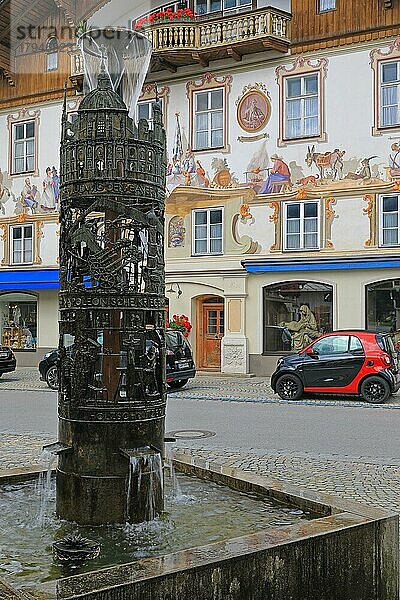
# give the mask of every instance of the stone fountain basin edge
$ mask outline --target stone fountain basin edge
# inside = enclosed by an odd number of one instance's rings
[[[318,493],[277,480],[198,458],[187,452],[174,454],[174,465],[178,471],[228,486],[239,491],[261,493],[277,501],[320,515],[316,519],[285,527],[272,528],[237,538],[176,552],[160,557],[150,558],[63,579],[44,585],[43,592],[49,600],[206,600],[347,600],[397,600],[399,596],[399,530],[398,515],[389,511]],[[0,485],[31,479],[42,469],[20,469],[0,473]],[[16,591],[11,589],[16,600],[20,597]]]

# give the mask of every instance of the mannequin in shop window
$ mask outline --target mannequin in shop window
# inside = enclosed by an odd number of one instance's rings
[[[300,305],[300,317],[299,321],[283,322],[278,325],[286,329],[290,332],[292,340],[291,341],[291,346],[292,350],[299,351],[312,342],[313,339],[319,337],[320,333],[318,330],[315,316],[307,305]]]

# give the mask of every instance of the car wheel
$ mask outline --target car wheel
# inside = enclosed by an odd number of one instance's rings
[[[361,396],[363,400],[369,403],[376,403],[376,404],[385,402],[391,394],[390,386],[383,378],[376,376],[372,376],[367,378],[362,382],[360,392]]]
[[[181,379],[183,380],[178,380],[172,381],[167,384],[170,388],[174,389],[178,389],[183,387],[188,381],[188,379]]]
[[[45,376],[46,382],[49,387],[54,390],[58,390],[58,370],[56,365],[50,367],[47,371]]]
[[[281,398],[285,400],[299,400],[303,393],[303,386],[300,380],[296,375],[287,374],[279,377],[276,383],[276,391]]]

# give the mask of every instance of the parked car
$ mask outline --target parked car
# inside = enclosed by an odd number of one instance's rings
[[[194,377],[196,372],[191,350],[190,345],[180,331],[169,329],[166,332],[166,382],[169,387],[174,389],[183,387],[187,383],[189,379]],[[58,390],[58,348],[45,354],[42,361],[39,364],[39,370],[41,377],[51,389]],[[150,339],[147,344],[152,344]]]
[[[12,350],[8,347],[0,346],[0,377],[5,373],[15,371],[16,367],[16,359],[14,354]]]
[[[326,334],[315,340],[299,352],[280,358],[277,363],[277,367],[271,378],[272,389],[284,400],[299,400],[304,393],[318,393],[358,395],[365,401],[371,403],[381,403],[386,401],[388,397],[399,389],[400,383],[398,356],[391,335],[362,330],[343,330]]]

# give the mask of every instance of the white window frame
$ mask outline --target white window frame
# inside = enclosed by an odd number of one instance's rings
[[[32,173],[35,171],[36,157],[36,121],[32,120],[26,121],[16,122],[12,124],[12,174],[17,175],[27,173]],[[16,127],[24,126],[24,133],[25,137],[20,139],[16,140]],[[26,137],[26,126],[29,124],[33,124],[34,128],[34,133],[33,137]],[[23,144],[24,150],[23,154],[20,158],[15,156],[16,145]],[[20,160],[24,159],[24,170],[16,170],[16,160]],[[33,142],[33,154],[28,154],[27,147],[28,142]],[[33,164],[32,169],[28,169],[27,161],[29,157],[32,157]]]
[[[24,265],[33,264],[34,260],[34,230],[35,232],[34,224],[22,224],[14,225],[10,226],[10,237],[11,241],[10,248],[10,265]],[[21,261],[15,261],[15,250],[14,245],[15,239],[14,235],[15,231],[20,228],[22,232],[21,239]],[[28,241],[30,242],[31,260],[29,261],[25,260],[25,255],[27,251],[25,246]],[[25,231],[27,228],[31,228],[31,237],[26,237]]]
[[[192,133],[193,142],[192,146],[194,151],[203,151],[220,149],[225,147],[226,143],[226,91],[224,87],[215,87],[207,89],[203,89],[193,92],[193,135]],[[197,111],[197,96],[201,94],[207,94],[208,98],[207,104],[210,105],[211,93],[220,92],[222,96],[222,108],[215,109],[207,108],[207,111]],[[196,118],[198,114],[208,114],[207,133],[208,138],[206,147],[197,147],[196,140],[198,131],[196,127]],[[222,112],[222,146],[212,146],[211,143],[212,138],[211,117],[212,113]]]
[[[396,128],[396,127],[400,126],[400,59],[393,59],[391,60],[384,60],[380,61],[379,68],[379,80],[378,103],[378,112],[379,128],[384,129]],[[393,86],[397,86],[397,122],[390,124],[383,124],[383,91],[386,87],[390,87]],[[392,63],[397,63],[397,81],[383,83],[383,70],[384,66]],[[395,106],[394,104],[389,106]]]
[[[223,207],[212,207],[214,208],[200,209],[196,209],[192,211],[192,253],[194,256],[215,255],[222,255],[224,252],[224,212]],[[195,215],[199,213],[206,213],[207,217],[207,223],[206,221],[207,231],[207,235],[206,240],[207,244],[207,248],[206,252],[196,252],[196,242],[199,238],[196,238],[196,232]],[[215,238],[211,238],[211,220],[210,218],[211,212],[221,211],[221,237]],[[221,239],[221,251],[217,252],[211,252],[211,239]],[[204,237],[199,239],[205,239]]]
[[[150,100],[139,100],[137,104],[136,113],[136,120],[138,123],[139,119],[139,106],[144,105],[148,105],[148,115],[149,113],[148,121],[150,129],[152,129],[153,125],[153,108],[154,102],[157,100],[153,99],[148,99]],[[164,103],[162,98],[159,98],[159,102],[161,103],[162,114],[164,115]]]
[[[319,0],[319,13],[324,13],[336,10],[336,0]]]
[[[288,252],[311,251],[319,250],[321,247],[321,230],[320,207],[320,202],[309,200],[298,202],[293,201],[284,203],[283,234],[283,249]],[[305,216],[304,218],[305,205],[313,202],[317,207],[317,216],[312,218],[317,220],[317,244],[315,247],[310,248],[304,246],[305,227]],[[288,248],[287,240],[288,230],[287,223],[288,225],[288,219],[287,215],[289,206],[296,204],[300,206],[300,233],[299,231],[300,239],[300,243],[299,248]]]
[[[211,7],[214,0],[206,0],[207,4],[206,12],[200,13],[198,9],[197,0],[195,0],[195,10],[200,16],[204,16],[210,14],[223,12],[225,14],[232,14],[252,9],[253,4],[252,0],[247,0],[246,4],[240,5],[239,2],[241,0],[235,0],[235,7],[226,8],[226,0],[219,0],[221,6],[216,10],[211,11]]]
[[[290,76],[284,76],[284,140],[296,140],[318,138],[322,135],[321,102],[321,81],[320,72],[316,71]],[[287,108],[288,102],[294,100],[300,100],[301,104],[301,113],[300,117],[301,121],[301,135],[297,136],[288,136],[288,112]],[[318,116],[318,129],[316,133],[310,134],[305,132],[305,112],[304,108],[306,99],[317,96]],[[288,82],[295,79],[301,79],[301,92],[300,96],[288,98]],[[317,94],[305,94],[305,79],[310,77],[317,77]]]
[[[385,194],[380,196],[379,201],[379,217],[378,221],[379,225],[379,246],[384,248],[397,247],[400,245],[400,195],[396,194]],[[384,244],[384,238],[383,215],[384,215],[383,208],[383,204],[384,198],[388,197],[397,197],[398,204],[397,213],[397,227],[385,228],[388,229],[397,229],[397,243],[393,244]]]

